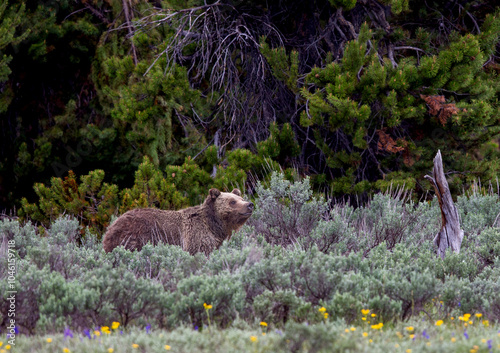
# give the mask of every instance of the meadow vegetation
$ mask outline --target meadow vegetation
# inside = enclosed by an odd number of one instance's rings
[[[117,248],[110,253],[104,253],[98,232],[82,227],[77,219],[63,215],[42,232],[30,222],[3,220],[0,224],[0,234],[4,242],[14,239],[17,256],[17,306],[18,344],[20,350],[37,352],[69,350],[73,352],[107,352],[109,347],[118,352],[173,350],[177,352],[214,351],[299,352],[342,351],[371,352],[443,352],[491,352],[499,348],[500,292],[500,202],[498,194],[475,190],[456,199],[465,235],[460,254],[448,253],[443,261],[436,255],[432,240],[441,225],[438,201],[413,202],[405,192],[377,193],[366,206],[356,208],[344,203],[334,203],[313,193],[308,179],[289,181],[281,174],[273,173],[269,181],[257,184],[256,212],[243,228],[208,257],[201,254],[193,256],[172,245],[146,246],[139,253]],[[7,293],[7,263],[0,262],[0,293]],[[5,327],[8,304],[4,299],[0,314]]]

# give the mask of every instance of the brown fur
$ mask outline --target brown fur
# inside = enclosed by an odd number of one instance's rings
[[[211,189],[208,196],[203,204],[178,211],[168,211],[148,208],[131,210],[123,214],[108,228],[103,241],[104,251],[109,252],[121,245],[128,249],[135,250],[140,250],[146,243],[150,242],[155,245],[161,242],[180,246],[191,254],[202,252],[207,255],[221,246],[223,240],[231,238],[232,232],[239,229],[251,215],[254,207],[252,203],[244,201],[239,190],[235,189],[230,193],[221,192],[216,189]]]

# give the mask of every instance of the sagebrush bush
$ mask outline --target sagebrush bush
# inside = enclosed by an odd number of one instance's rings
[[[448,253],[444,260],[436,256],[432,240],[440,227],[441,217],[437,202],[410,203],[402,194],[377,194],[366,206],[354,208],[347,204],[333,204],[312,193],[308,180],[292,182],[274,173],[266,186],[258,184],[255,214],[247,224],[207,258],[201,254],[192,256],[173,245],[144,246],[142,250],[132,252],[119,247],[108,253],[103,252],[99,234],[87,229],[83,238],[79,221],[68,216],[60,217],[41,233],[33,224],[9,220],[0,221],[0,235],[4,252],[8,240],[14,240],[17,254],[17,304],[16,323],[21,332],[30,333],[56,332],[66,327],[77,329],[91,328],[119,321],[124,327],[149,324],[168,329],[181,325],[203,328],[209,325],[223,327],[252,325],[262,320],[278,328],[286,327],[300,335],[309,335],[306,328],[291,323],[318,324],[326,320],[318,309],[325,306],[331,320],[341,320],[347,324],[360,324],[360,309],[370,308],[382,322],[389,324],[422,316],[434,319],[471,312],[481,312],[486,320],[500,321],[500,230],[495,222],[500,206],[497,196],[472,195],[473,207],[462,197],[457,205],[468,230],[460,254]],[[7,261],[0,263],[0,286],[3,298],[0,307],[0,321],[5,328],[7,321]],[[212,309],[205,309],[203,303],[212,304]],[[301,340],[292,339],[290,347]]]

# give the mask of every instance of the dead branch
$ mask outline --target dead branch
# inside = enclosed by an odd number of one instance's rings
[[[134,63],[137,67],[138,62],[136,50],[133,40],[134,27],[131,21],[131,13],[130,8],[128,2],[130,0],[123,0],[122,3],[126,21],[127,26],[129,34],[131,44],[131,48],[134,61]]]
[[[440,257],[444,258],[446,251],[446,249],[450,247],[455,253],[459,253],[464,233],[460,226],[460,220],[457,208],[454,204],[452,198],[446,178],[444,173],[441,154],[439,149],[434,160],[433,176],[425,175],[425,178],[429,180],[434,187],[441,211],[442,219],[442,225],[441,229],[435,237],[434,242],[438,248],[437,252]]]
[[[214,114],[217,118],[218,128],[222,126],[221,147],[231,142],[243,145],[248,141],[257,141],[267,137],[267,129],[270,121],[274,119],[274,109],[292,115],[294,96],[272,75],[270,67],[260,49],[260,37],[263,36],[279,47],[284,45],[282,36],[267,17],[260,17],[241,12],[229,4],[218,2],[213,4],[175,11],[157,9],[150,14],[136,21],[135,31],[149,31],[162,25],[169,31],[175,30],[166,46],[156,57],[145,73],[146,76],[153,66],[161,62],[167,72],[173,68],[176,63],[186,67],[192,84],[196,87],[210,85],[207,94],[214,98]],[[186,48],[196,46],[196,50],[191,55],[186,55]],[[213,92],[221,92],[223,95],[215,96]],[[131,28],[125,24],[120,28]],[[260,134],[254,137],[251,132]]]
[[[395,50],[413,50],[421,52],[425,54],[428,54],[425,51],[419,48],[411,46],[396,46],[392,48]]]
[[[389,43],[387,47],[388,56],[392,64],[393,69],[394,68],[398,67],[398,66],[394,58],[394,47],[392,43]]]

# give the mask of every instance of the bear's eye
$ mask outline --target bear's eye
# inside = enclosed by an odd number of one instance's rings
[[[234,201],[233,199],[230,203],[230,205],[235,205],[236,203],[235,199]]]

